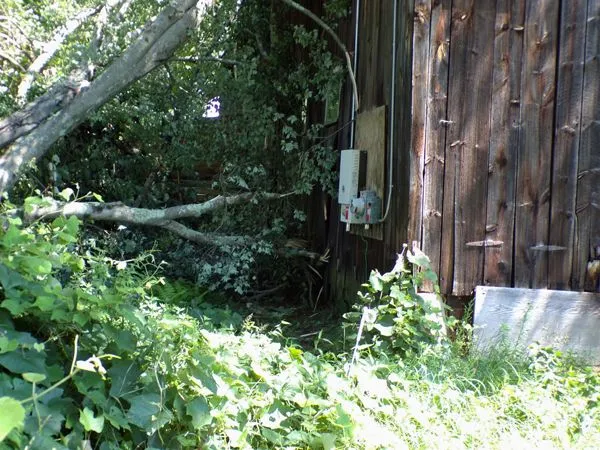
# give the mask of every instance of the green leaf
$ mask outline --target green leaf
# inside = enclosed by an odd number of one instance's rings
[[[351,431],[354,427],[354,423],[351,416],[346,412],[341,404],[337,404],[336,407],[337,417],[335,423],[339,426],[347,430]]]
[[[294,347],[289,347],[288,350],[290,355],[292,359],[296,361],[301,362],[302,360],[303,351],[301,349]]]
[[[65,222],[64,226],[65,228],[71,235],[76,236],[79,230],[80,225],[82,221],[78,218],[74,216],[70,216]]]
[[[93,411],[86,407],[83,411],[80,411],[80,422],[86,431],[94,431],[97,433],[101,433],[103,429],[105,420],[103,415],[99,415],[98,417],[95,417]]]
[[[267,428],[273,429],[277,429],[282,428],[281,424],[287,417],[281,413],[278,409],[276,409],[269,413],[263,415],[260,420],[261,425]]]
[[[34,275],[42,274],[42,275],[51,273],[52,269],[52,265],[50,261],[47,260],[40,257],[32,256],[25,256],[21,257],[22,264]]]
[[[323,446],[323,450],[335,450],[336,448],[336,437],[334,434],[330,433],[325,433],[320,436],[321,445]]]
[[[45,312],[53,310],[55,298],[54,297],[44,296],[39,296],[36,300],[33,305],[34,306],[38,307],[40,310]]]
[[[14,316],[19,316],[31,305],[26,302],[18,298],[9,298],[0,303],[1,307],[7,310]]]
[[[141,370],[137,364],[131,361],[124,359],[121,360],[113,361],[110,369],[108,369],[108,375],[111,380],[111,386],[109,394],[113,397],[117,398],[121,398],[126,396],[137,390],[139,378],[141,374]]]
[[[374,270],[373,272],[372,270],[369,280],[369,282],[372,288],[377,292],[381,292],[383,289],[384,285],[381,276],[378,271]]]
[[[30,235],[13,224],[11,224],[8,229],[4,234],[2,240],[5,246],[9,248],[13,246],[21,244],[26,242],[30,239]]]
[[[68,202],[74,194],[74,193],[73,189],[69,188],[65,188],[65,189],[61,191],[58,195],[66,201]]]
[[[193,400],[187,404],[186,410],[187,414],[192,417],[192,424],[196,430],[200,430],[203,427],[211,423],[212,419],[210,412],[212,411],[208,403],[204,397],[198,397]]]
[[[63,231],[57,232],[57,236],[62,242],[67,244],[72,243],[77,241],[77,237]]]
[[[51,203],[50,199],[37,196],[33,196],[31,197],[27,197],[24,201],[24,211],[29,214],[33,211],[35,207],[40,206],[40,207],[49,206]]]
[[[409,262],[421,268],[431,270],[431,265],[428,256],[415,246],[412,253],[411,250],[407,251],[407,258]]]
[[[103,203],[104,201],[101,195],[96,193],[92,193],[92,196],[98,201]]]
[[[27,381],[31,383],[39,383],[45,380],[47,375],[40,373],[27,372],[22,374],[22,377]]]
[[[143,429],[150,429],[157,416],[161,409],[160,398],[159,394],[144,394],[134,397],[130,400],[131,406],[127,414],[127,419],[135,425]]]
[[[381,324],[377,323],[372,326],[383,336],[388,337],[393,336],[394,332],[394,326],[385,326]]]
[[[0,282],[6,291],[12,291],[16,288],[21,287],[27,287],[30,283],[18,272],[0,263]]]
[[[32,350],[23,350],[21,351],[15,351],[3,354],[0,355],[0,365],[12,372],[21,374],[29,372],[38,373],[45,373],[45,354]]]
[[[113,327],[107,325],[104,327],[104,331],[107,337],[114,341],[117,346],[122,350],[133,353],[137,347],[137,339],[135,335],[131,332],[127,330],[119,330]]]
[[[8,337],[4,336],[0,336],[0,354],[11,352],[17,349],[18,347],[18,341],[13,339],[9,339]]]
[[[0,442],[2,442],[5,438],[14,428],[21,427],[24,425],[25,414],[25,410],[19,401],[10,397],[0,397],[0,411],[3,411],[0,415]]]
[[[261,435],[271,443],[276,445],[280,447],[284,445],[284,437],[280,434],[272,430],[267,428],[263,428],[261,431]]]
[[[115,406],[111,406],[107,414],[106,410],[104,413],[105,418],[109,421],[112,426],[119,429],[123,429],[130,430],[129,422],[127,420],[124,413],[120,409]]]

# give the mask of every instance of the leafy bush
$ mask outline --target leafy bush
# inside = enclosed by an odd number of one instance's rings
[[[437,304],[426,299],[417,292],[426,280],[437,284],[437,277],[431,268],[430,262],[427,256],[417,249],[412,252],[405,248],[398,258],[396,265],[391,271],[382,275],[376,269],[370,274],[369,283],[363,284],[364,291],[358,293],[358,302],[353,306],[354,312],[346,313],[345,317],[364,327],[364,337],[372,351],[383,353],[395,353],[401,355],[417,352],[429,346],[447,343],[447,327],[441,302]],[[450,319],[449,326],[454,325],[454,320]],[[440,290],[435,286],[436,294]]]

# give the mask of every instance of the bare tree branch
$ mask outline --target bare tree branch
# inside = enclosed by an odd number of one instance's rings
[[[311,11],[292,0],[281,0],[289,6],[301,12],[313,20],[330,35],[345,55],[347,69],[350,76],[354,92],[355,104],[355,110],[359,110],[358,90],[350,55],[342,41],[332,29],[321,19]]]
[[[132,0],[125,0],[122,5],[119,11],[119,17],[122,18],[123,18],[130,6],[132,2]]]
[[[249,202],[255,199],[268,200],[277,200],[293,194],[264,193],[260,194],[250,193],[245,193],[231,196],[218,196],[203,203],[182,205],[161,209],[151,209],[130,207],[119,202],[115,203],[87,202],[71,202],[67,203],[55,201],[46,206],[36,207],[25,215],[27,221],[42,219],[51,219],[62,215],[67,216],[75,216],[82,219],[88,218],[101,221],[108,221],[144,225],[154,225],[171,220],[202,217],[226,206],[236,205]]]
[[[32,210],[25,213],[21,209],[8,211],[7,216],[22,216],[28,223],[37,220],[47,220],[62,216],[74,216],[78,218],[145,226],[153,226],[162,228],[172,232],[188,240],[201,244],[216,246],[229,245],[244,245],[253,239],[248,236],[228,236],[215,233],[198,232],[176,221],[175,219],[198,218],[213,212],[226,206],[247,203],[256,199],[267,200],[277,200],[293,194],[261,193],[263,194],[244,193],[231,196],[219,196],[203,203],[183,205],[164,209],[151,209],[130,207],[121,203],[75,202],[66,203],[52,200],[48,200],[49,204],[42,206],[35,206]]]
[[[233,66],[240,65],[243,63],[240,61],[224,58],[206,56],[202,57],[186,57],[172,58],[171,61],[176,62],[182,62],[196,64],[194,63],[207,62],[216,62],[228,66]]]
[[[88,8],[80,12],[68,21],[56,32],[51,40],[43,45],[43,51],[32,63],[28,68],[27,72],[19,84],[17,92],[17,101],[24,104],[28,93],[33,83],[35,75],[41,72],[60,48],[66,38],[79,28],[88,18],[100,12],[102,8]]]
[[[160,224],[155,224],[160,227],[172,232],[185,239],[200,244],[214,246],[235,245],[233,246],[245,245],[253,239],[248,236],[234,236],[222,235],[215,233],[204,233],[194,230],[179,223],[180,222],[172,221],[166,221]]]
[[[0,59],[3,59],[7,61],[15,67],[24,72],[27,70],[15,59],[11,56],[5,53],[0,51]]]

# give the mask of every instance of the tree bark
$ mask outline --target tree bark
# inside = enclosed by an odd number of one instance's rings
[[[238,195],[226,196],[218,196],[203,203],[182,205],[172,207],[164,209],[151,209],[130,207],[121,203],[82,202],[61,202],[49,199],[47,204],[43,206],[36,206],[26,213],[21,210],[13,210],[8,212],[9,217],[22,215],[27,222],[43,219],[51,219],[61,216],[74,216],[78,218],[146,226],[155,226],[163,228],[193,242],[214,246],[227,245],[244,245],[253,239],[248,236],[228,236],[215,233],[200,232],[190,228],[176,221],[176,219],[197,218],[204,216],[224,207],[261,200],[268,201],[280,199],[293,194],[261,193],[263,194],[243,193]]]
[[[23,128],[23,120],[18,117],[23,112],[18,112],[0,123],[0,143],[3,135],[14,136],[6,140],[11,143],[0,158],[0,195],[8,191],[13,187],[20,169],[34,159],[39,159],[61,137],[65,135],[111,98],[167,60],[186,39],[189,32],[196,27],[201,16],[208,6],[212,4],[212,0],[177,0],[170,6],[165,8],[130,47],[95,80],[85,89],[61,89],[62,97],[52,99],[60,108],[45,107],[45,114],[37,114],[37,109],[30,110],[28,115],[29,119]],[[14,135],[20,136],[16,141]],[[2,123],[6,129],[1,128]]]

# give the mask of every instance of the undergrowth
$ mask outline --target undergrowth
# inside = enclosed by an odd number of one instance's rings
[[[314,344],[301,347],[285,333],[286,322],[270,328],[258,324],[253,316],[241,315],[221,303],[210,302],[213,294],[186,283],[162,278],[160,265],[149,253],[128,261],[116,261],[79,242],[79,221],[73,218],[26,225],[14,216],[4,220],[0,232],[0,448],[59,449],[179,449],[244,449],[294,448],[328,449],[600,448],[600,375],[552,350],[533,346],[527,355],[506,347],[485,353],[466,352],[463,340],[471,332],[468,326],[443,320],[441,308],[416,294],[423,280],[436,281],[424,254],[405,252],[391,273],[373,273],[346,322],[345,332],[329,336],[314,334]],[[460,340],[452,343],[446,337],[449,326]],[[31,198],[25,206],[43,201]]]

